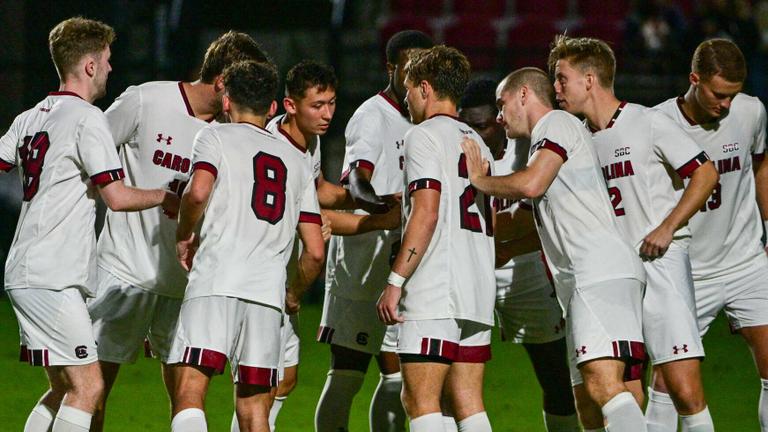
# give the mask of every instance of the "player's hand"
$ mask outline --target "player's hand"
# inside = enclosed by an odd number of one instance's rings
[[[662,256],[667,250],[673,239],[675,228],[670,228],[663,224],[647,235],[640,249],[640,253],[645,256],[652,259]]]
[[[165,190],[164,192],[165,194],[161,206],[165,215],[171,219],[176,219],[178,216],[180,204],[180,199],[177,193],[171,191]]]
[[[296,297],[289,289],[286,293],[285,304],[285,310],[286,314],[291,315],[298,313],[300,309],[301,304],[301,300]]]
[[[468,177],[471,183],[474,183],[473,179],[486,176],[489,171],[490,165],[487,159],[483,158],[482,155],[481,150],[477,142],[470,138],[465,137],[461,145],[465,155],[468,173]]]
[[[388,284],[377,303],[377,310],[380,321],[388,325],[393,325],[397,323],[401,323],[404,321],[403,317],[399,315],[397,309],[402,293],[402,289]]]
[[[385,195],[379,197],[382,201],[386,202],[389,206],[391,208],[402,205],[401,204],[402,198],[402,193],[395,193],[397,194]]]
[[[401,205],[396,205],[398,206],[393,207],[386,213],[382,215],[375,215],[370,217],[380,217],[381,230],[390,230],[398,228],[402,226]]]
[[[321,213],[321,217],[322,223],[321,228],[323,239],[326,243],[331,239],[332,233],[332,224],[330,219],[326,215]]]
[[[193,231],[187,240],[178,240],[176,246],[177,252],[177,256],[183,268],[188,271],[191,269],[194,256],[199,245],[199,239]]]

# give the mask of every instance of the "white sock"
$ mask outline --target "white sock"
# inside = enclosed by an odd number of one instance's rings
[[[630,392],[621,392],[609,401],[601,408],[607,424],[606,429],[611,432],[647,432],[646,423],[641,410],[633,396]]]
[[[667,393],[659,392],[648,387],[648,402],[645,415],[647,424],[648,432],[677,432],[678,414],[671,398]]]
[[[236,410],[233,414],[232,422],[231,425],[230,432],[241,432],[239,426],[239,422]]]
[[[458,428],[459,432],[490,432],[492,431],[490,423],[486,412],[481,412],[470,416],[459,422],[458,423]]]
[[[446,432],[458,432],[458,426],[454,418],[450,416],[447,416],[443,415],[443,419],[444,427]]]
[[[364,380],[364,373],[360,371],[350,370],[338,370],[332,369],[328,372],[328,376],[315,413],[315,428],[316,432],[339,432],[348,430],[349,414],[354,396],[359,392]]]
[[[56,415],[56,412],[40,402],[38,402],[28,417],[24,428],[24,432],[50,432],[52,424]]]
[[[442,413],[438,412],[418,417],[409,421],[410,429],[411,432],[445,432]]]
[[[171,424],[171,432],[207,432],[207,424],[205,414],[203,410],[195,408],[189,408],[179,412],[176,416],[173,417]]]
[[[400,372],[392,374],[381,374],[381,377],[372,399],[369,411],[369,424],[371,432],[405,432],[405,427],[406,415],[400,399],[400,395],[402,387],[402,374]]]
[[[759,416],[759,420],[761,427],[761,432],[768,432],[768,380],[764,379],[761,379],[762,388],[760,397],[759,402],[758,412]]]
[[[287,398],[287,396],[283,397],[275,397],[273,404],[270,410],[269,419],[270,432],[275,432],[275,424],[277,417],[284,402]]]
[[[698,413],[693,415],[681,415],[680,419],[682,426],[682,432],[714,432],[714,426],[708,407],[705,407],[705,409]]]
[[[65,405],[61,405],[52,426],[52,432],[87,432],[90,430],[92,414]]]
[[[577,414],[574,414],[566,416],[561,416],[548,413],[545,410],[543,413],[544,417],[545,427],[547,432],[579,432],[579,422]]]

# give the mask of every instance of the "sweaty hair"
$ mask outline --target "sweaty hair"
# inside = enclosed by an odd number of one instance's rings
[[[76,73],[76,67],[83,57],[90,54],[98,54],[112,43],[116,36],[113,28],[102,22],[76,17],[61,22],[52,29],[49,35],[49,48],[53,62],[61,79],[70,74]]]
[[[423,81],[429,82],[439,100],[447,99],[457,105],[464,93],[470,74],[470,64],[466,57],[457,49],[440,45],[428,49],[424,50],[414,50],[409,53],[409,60],[404,69],[405,74],[412,83],[417,84]]]
[[[601,86],[605,89],[613,89],[616,66],[615,56],[611,48],[602,40],[591,38],[570,38],[564,34],[557,36],[552,44],[548,60],[549,71],[554,74],[555,68],[558,60],[565,59],[582,73],[593,72],[597,77]]]
[[[548,74],[540,69],[532,67],[525,67],[517,70],[509,74],[502,82],[503,87],[500,90],[510,93],[516,93],[521,87],[525,86],[534,93],[542,104],[550,108],[554,108],[556,103],[554,87],[551,82]]]
[[[278,87],[279,80],[276,68],[269,63],[263,63],[250,60],[235,63],[225,69],[222,75],[222,80],[225,87],[225,93],[240,110],[248,110],[257,115],[263,115],[268,113]]]
[[[251,37],[244,33],[236,32],[231,30],[210,44],[206,52],[200,73],[200,78],[203,83],[208,84],[212,84],[218,75],[222,74],[224,69],[236,62],[250,60],[262,63],[269,63],[270,59],[261,48]]]
[[[730,41],[725,39],[711,39],[700,44],[695,51],[692,62],[692,71],[706,80],[718,74],[726,81],[733,83],[740,83],[745,81],[747,73],[745,60],[743,55],[737,45]]]
[[[296,100],[300,100],[304,98],[309,89],[316,88],[318,92],[323,92],[327,90],[335,91],[338,85],[338,80],[332,67],[316,61],[310,60],[303,60],[292,68],[287,72],[285,96]]]
[[[463,109],[472,108],[488,105],[495,109],[496,107],[496,94],[497,83],[493,80],[486,78],[478,78],[469,82],[467,85],[463,95],[460,100],[458,107]]]
[[[386,56],[387,62],[394,64],[398,63],[400,53],[405,50],[405,51],[413,49],[429,49],[436,45],[434,39],[421,31],[413,30],[406,30],[397,33],[390,38],[386,47]]]

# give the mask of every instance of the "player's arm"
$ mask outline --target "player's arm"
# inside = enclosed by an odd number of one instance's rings
[[[324,180],[322,172],[320,172],[318,177],[317,192],[318,198],[321,208],[325,209],[346,210],[356,209],[357,206],[352,196],[348,190],[340,186],[331,183]]]
[[[343,236],[356,235],[374,231],[395,229],[401,226],[401,209],[399,205],[389,210],[387,213],[382,214],[360,215],[330,210],[322,210],[322,214],[330,219],[331,225],[331,231],[333,235],[341,235]]]
[[[197,225],[202,217],[213,189],[213,186],[216,178],[214,174],[207,170],[199,169],[194,171],[187,186],[182,194],[178,225],[176,231],[177,253],[178,258],[184,268],[188,271],[191,269],[193,259],[199,242],[194,233],[194,229]]]
[[[159,189],[147,190],[140,189],[125,185],[121,179],[98,184],[99,191],[103,201],[113,211],[139,211],[155,207],[159,205],[163,208],[164,212],[173,218],[178,214],[179,208],[179,199],[177,195],[171,191]]]
[[[768,161],[765,157],[765,153],[762,154],[762,159],[758,160],[758,158],[753,158],[753,168],[755,177],[756,191],[756,197],[760,211],[764,220],[764,224],[768,229]]]
[[[532,211],[520,208],[517,206],[513,212],[501,212],[497,213],[495,235],[496,267],[501,267],[515,257],[540,250],[541,248],[540,240],[536,231]]]
[[[412,192],[410,197],[413,205],[412,212],[405,230],[400,250],[396,257],[388,283],[378,302],[377,307],[380,320],[389,325],[399,322],[403,322],[403,318],[397,314],[397,307],[402,294],[402,288],[393,285],[393,277],[398,276],[401,280],[396,283],[402,285],[403,281],[412,275],[421,261],[432,239],[439,217],[440,191],[433,189],[420,189]]]
[[[640,248],[640,253],[650,258],[654,258],[664,254],[672,241],[675,232],[687,223],[690,218],[704,205],[711,195],[714,188],[719,180],[719,174],[713,163],[708,160],[690,174],[690,180],[680,200],[676,206],[658,227],[646,236]]]
[[[9,172],[16,167],[16,157],[17,145],[19,138],[17,121],[14,121],[9,129],[0,139],[0,171]]]
[[[372,171],[365,167],[359,166],[350,169],[348,174],[349,190],[357,205],[362,209],[372,214],[386,213],[393,207],[399,204],[399,200],[396,196],[382,197],[378,196],[370,182],[372,177]]]
[[[324,262],[325,244],[321,230],[320,224],[309,222],[299,222],[297,229],[298,233],[303,245],[303,249],[298,261],[296,275],[290,284],[286,294],[286,313],[293,314],[299,311],[300,307],[300,303],[310,286],[320,274]]]
[[[487,176],[489,162],[483,158],[478,144],[470,138],[465,138],[462,144],[466,159],[470,183],[477,189],[486,194],[504,199],[515,199],[536,198],[544,194],[556,176],[564,162],[563,158],[554,151],[544,148],[539,149],[531,157],[526,168],[506,176]]]

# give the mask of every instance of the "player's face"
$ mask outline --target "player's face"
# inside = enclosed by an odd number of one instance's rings
[[[506,144],[506,137],[505,130],[496,119],[498,111],[493,107],[489,105],[481,106],[463,109],[458,110],[458,115],[464,122],[475,130],[481,137],[487,146],[491,149],[492,153],[497,154]]]
[[[335,111],[336,103],[336,97],[335,90],[329,89],[318,93],[318,87],[314,87],[307,90],[304,98],[296,102],[296,116],[299,129],[304,133],[310,133],[316,135],[321,135],[326,134]]]
[[[110,64],[111,54],[109,46],[102,50],[96,58],[96,65],[94,79],[94,84],[97,90],[96,99],[100,98],[106,95],[106,87],[108,75],[112,69]]]
[[[405,101],[413,124],[419,124],[425,120],[425,101],[422,95],[420,85],[413,83],[407,75],[404,81],[406,90],[405,97]]]
[[[523,108],[519,96],[519,92],[513,94],[507,91],[501,91],[497,93],[497,101],[498,113],[497,120],[506,132],[506,136],[512,139],[525,136],[527,131],[525,125]]]
[[[727,81],[718,75],[707,78],[699,78],[697,74],[691,74],[696,76],[696,85],[695,98],[700,107],[709,115],[714,118],[718,118],[727,114],[733,99],[742,89],[744,83],[735,83]]]
[[[585,75],[574,67],[567,59],[561,59],[556,63],[554,88],[556,93],[556,99],[562,109],[572,114],[581,114],[581,108],[587,96],[586,92]]]

